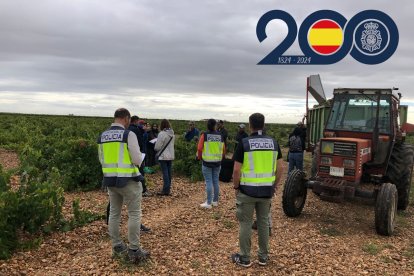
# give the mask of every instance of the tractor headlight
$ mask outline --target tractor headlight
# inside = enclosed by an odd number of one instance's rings
[[[354,168],[355,166],[355,160],[349,159],[344,159],[343,162],[343,166],[346,167],[350,167]]]
[[[321,153],[324,154],[333,154],[334,152],[334,142],[328,141],[322,141],[321,144]]]

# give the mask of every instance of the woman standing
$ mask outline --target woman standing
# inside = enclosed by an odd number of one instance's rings
[[[216,131],[216,127],[217,123],[215,119],[209,119],[207,123],[208,131],[204,132],[201,136],[198,145],[197,156],[199,160],[202,160],[202,172],[205,179],[206,185],[206,191],[207,197],[206,202],[200,204],[200,207],[205,208],[211,208],[218,205],[219,193],[219,175],[221,167],[221,162],[224,156],[225,150],[224,140],[222,135]]]
[[[172,174],[171,174],[172,160],[174,160],[174,133],[168,120],[163,118],[160,125],[161,131],[158,135],[158,137],[154,147],[155,151],[157,151],[156,157],[159,161],[163,176],[163,189],[156,195],[169,196],[170,194],[171,186]]]

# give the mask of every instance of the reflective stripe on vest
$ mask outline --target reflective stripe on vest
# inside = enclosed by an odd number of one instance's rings
[[[112,142],[108,142],[99,144],[99,153],[100,161],[102,165],[102,169],[104,177],[137,177],[139,174],[138,168],[132,164],[130,156],[128,151],[127,144],[119,141]]]
[[[206,133],[204,139],[204,144],[202,154],[202,158],[204,162],[220,162],[222,159],[224,142],[223,144],[222,138],[220,134],[212,134]],[[212,139],[210,141],[210,138],[214,138]]]
[[[274,183],[276,177],[275,174],[277,167],[277,159],[278,151],[250,151],[244,153],[244,158],[242,167],[241,172],[240,185],[251,186],[272,186]]]

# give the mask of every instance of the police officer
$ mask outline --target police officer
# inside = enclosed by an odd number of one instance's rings
[[[127,130],[130,123],[131,116],[128,110],[124,108],[120,108],[115,111],[114,120],[110,128],[103,132],[98,139],[99,151],[99,158],[102,166],[103,176],[103,186],[107,187],[110,200],[110,207],[108,228],[112,243],[112,251],[114,256],[121,256],[128,255],[130,262],[135,263],[145,260],[150,254],[140,247],[140,233],[139,229],[141,220],[142,178],[137,166],[141,166],[142,158],[136,135],[131,131]],[[128,212],[128,234],[129,248],[123,243],[119,232],[122,204],[126,204]]]
[[[202,172],[205,179],[206,185],[206,190],[207,198],[205,202],[201,204],[200,203],[200,207],[209,209],[213,206],[218,206],[219,194],[219,176],[221,168],[221,162],[224,156],[225,152],[224,140],[223,137],[216,129],[217,122],[213,119],[208,119],[207,126],[208,130],[201,135],[198,145],[197,156],[199,160],[202,160]]]
[[[255,113],[249,117],[249,123],[251,134],[249,137],[242,139],[237,148],[234,157],[235,162],[233,176],[233,183],[236,194],[236,214],[240,224],[239,243],[240,247],[240,251],[231,256],[233,262],[244,267],[251,267],[250,254],[252,226],[254,209],[256,211],[259,249],[258,253],[259,265],[267,265],[269,248],[269,214],[271,199],[281,178],[282,172],[282,156],[280,148],[277,142],[272,138],[263,134],[263,131],[265,119],[263,114]]]

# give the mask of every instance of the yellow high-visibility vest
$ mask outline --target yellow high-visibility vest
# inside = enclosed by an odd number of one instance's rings
[[[240,181],[241,191],[251,196],[264,197],[272,197],[272,185],[274,184],[276,177],[278,151],[278,147],[276,141],[270,137],[259,135],[261,136],[251,136],[243,139],[244,156],[241,171],[241,176]]]
[[[221,162],[223,154],[223,150],[224,144],[223,139],[220,133],[216,132],[207,132],[205,133],[204,134],[204,144],[202,152],[202,158],[204,162]]]
[[[122,186],[127,182],[116,178],[130,178],[134,178],[140,175],[138,168],[131,162],[131,158],[129,154],[127,142],[129,131],[118,127],[111,127],[110,129],[102,133],[98,140],[99,150],[99,158],[102,166],[102,170],[104,177],[104,183],[106,180],[108,186]],[[121,185],[116,185],[117,183]]]

